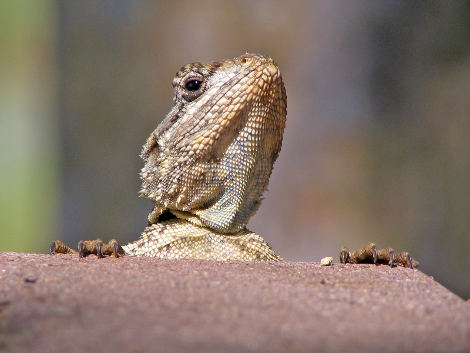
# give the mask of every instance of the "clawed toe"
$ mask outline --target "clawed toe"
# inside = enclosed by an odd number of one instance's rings
[[[119,257],[124,255],[124,251],[117,240],[113,239],[107,243],[103,243],[102,239],[95,239],[97,240],[80,241],[78,245],[79,252],[80,258],[85,257],[91,254],[94,254],[101,258],[106,256],[110,256]]]
[[[99,257],[103,257],[102,249],[103,243],[101,239],[97,239],[95,240],[85,240],[79,241],[78,246],[79,258],[83,258],[91,254],[95,254]]]
[[[392,267],[399,265],[400,266],[413,268],[417,267],[419,263],[411,258],[408,252],[404,252],[396,253],[393,248],[378,249],[374,243],[369,243],[363,248],[356,251],[352,252],[346,247],[342,247],[340,254],[340,262],[345,263],[360,264],[364,263],[375,264],[387,264]]]
[[[348,248],[344,246],[343,246],[340,252],[340,262],[344,264],[349,263],[350,263],[351,255],[351,254]]]
[[[123,255],[124,255],[124,251],[117,240],[115,239],[111,239],[107,244],[103,244],[102,247],[102,254],[104,255],[111,256],[111,255],[117,258]]]
[[[114,240],[111,240],[113,248],[113,253],[116,258],[118,258],[120,256],[124,255],[124,251],[123,249],[117,240],[113,239]]]
[[[59,253],[63,254],[76,253],[77,251],[67,246],[66,244],[59,240],[56,240],[52,242],[49,248],[49,253],[52,255]]]
[[[89,255],[94,254],[101,258],[106,256],[110,256],[119,257],[125,254],[124,251],[117,240],[113,239],[107,243],[103,243],[102,239],[97,239],[95,240],[83,240],[78,243],[78,253],[80,258],[83,258]],[[49,250],[50,254],[55,254],[59,253],[64,254],[73,253],[77,253],[77,251],[69,247],[59,240],[55,240],[50,246]]]

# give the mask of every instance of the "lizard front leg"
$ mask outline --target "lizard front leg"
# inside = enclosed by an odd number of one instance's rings
[[[397,265],[405,267],[415,268],[419,265],[418,261],[412,259],[408,252],[396,252],[391,248],[378,249],[374,243],[368,243],[364,248],[351,252],[348,248],[343,246],[340,253],[340,259],[341,263],[346,263],[359,264],[363,263],[367,264],[387,264],[392,267]]]
[[[53,241],[49,249],[50,254],[55,254],[60,253],[64,254],[73,253],[78,253],[80,258],[86,257],[91,254],[94,254],[101,258],[105,256],[110,256],[119,257],[125,254],[124,250],[116,239],[111,239],[108,243],[104,243],[100,238],[95,240],[83,240],[78,243],[78,251],[71,248],[61,241],[57,240]]]

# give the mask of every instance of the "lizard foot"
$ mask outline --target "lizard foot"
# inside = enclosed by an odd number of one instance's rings
[[[49,248],[50,254],[63,253],[61,254],[78,253],[80,258],[86,257],[91,254],[94,254],[101,258],[105,256],[110,256],[112,255],[117,258],[124,255],[124,251],[117,240],[113,239],[107,243],[103,243],[102,239],[98,239],[94,240],[83,240],[78,243],[78,251],[75,250],[64,244],[62,241],[58,240],[54,241]]]
[[[369,243],[364,248],[351,252],[348,248],[343,246],[340,253],[340,259],[341,263],[346,263],[359,264],[363,263],[376,264],[387,264],[392,267],[397,265],[405,267],[416,268],[420,264],[410,256],[408,252],[395,252],[392,248],[378,249],[374,243]]]

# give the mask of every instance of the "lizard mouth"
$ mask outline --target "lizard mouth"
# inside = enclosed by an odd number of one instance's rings
[[[177,217],[172,213],[168,210],[166,210],[161,214],[160,214],[156,222],[154,223],[159,223],[167,221],[172,219],[176,219]]]

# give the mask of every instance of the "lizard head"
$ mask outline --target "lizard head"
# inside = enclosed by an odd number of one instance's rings
[[[245,54],[232,60],[208,63],[194,63],[182,67],[173,80],[174,100],[172,109],[147,140],[141,155],[146,163],[141,173],[143,184],[141,195],[152,199],[156,205],[148,220],[154,224],[165,210],[177,216],[222,233],[234,233],[244,228],[249,218],[257,209],[261,201],[261,197],[267,186],[274,162],[280,150],[286,115],[286,95],[280,71],[272,59],[255,54]]]

